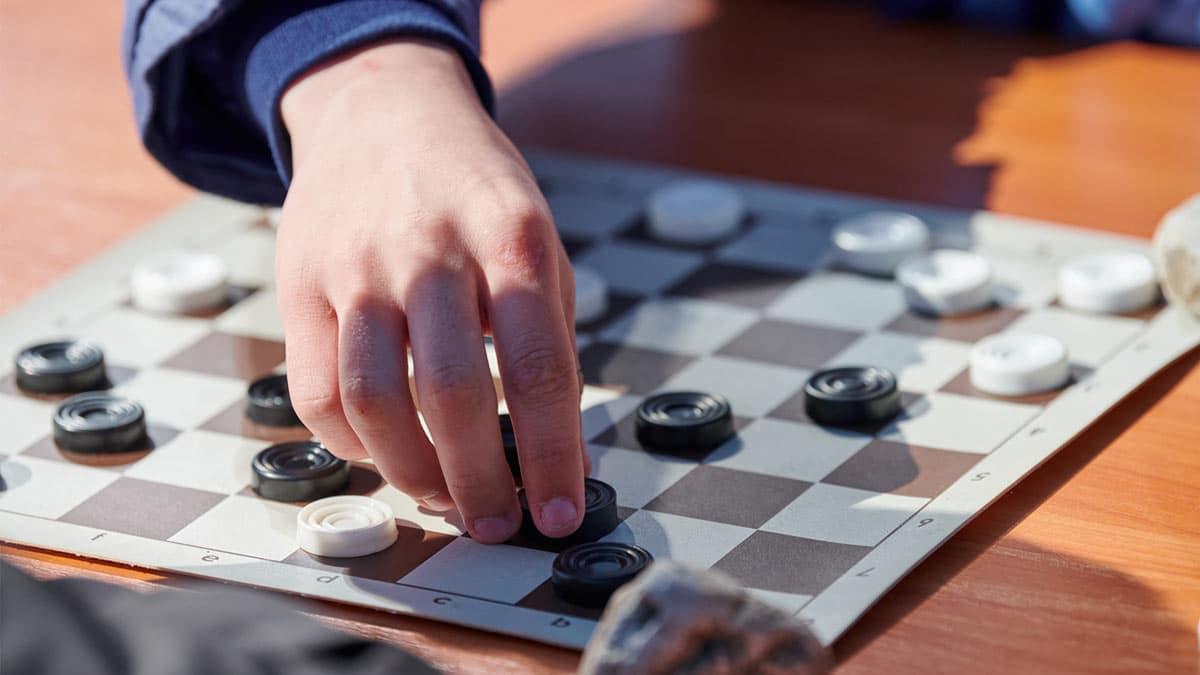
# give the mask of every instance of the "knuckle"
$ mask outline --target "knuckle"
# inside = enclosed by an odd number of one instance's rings
[[[342,413],[340,396],[337,392],[312,390],[305,386],[289,385],[289,394],[293,406],[301,420],[310,426],[319,426],[321,422],[338,417]]]
[[[548,467],[558,467],[577,460],[578,450],[563,443],[561,439],[545,439],[545,440],[521,446],[521,461],[531,466]]]
[[[398,385],[367,373],[351,373],[344,376],[341,385],[341,395],[345,409],[366,418],[378,417],[396,409],[401,402],[405,391]]]
[[[496,481],[495,477],[482,471],[474,470],[459,470],[447,476],[447,487],[451,494],[455,496],[456,501],[464,497],[468,500],[490,490]]]
[[[468,364],[444,364],[430,368],[423,377],[418,376],[417,380],[419,393],[424,394],[423,399],[428,399],[434,406],[449,409],[469,410],[473,406],[485,404],[487,396],[494,391],[489,380],[482,379],[478,369]]]
[[[493,243],[491,257],[502,273],[524,280],[540,279],[548,267],[547,263],[553,252],[549,218],[535,205],[529,204],[511,208],[500,216],[502,225]]]
[[[539,402],[552,402],[568,396],[574,397],[577,393],[574,362],[566,357],[558,351],[547,346],[537,346],[518,353],[512,361],[509,370],[509,386],[514,397],[528,401]]]

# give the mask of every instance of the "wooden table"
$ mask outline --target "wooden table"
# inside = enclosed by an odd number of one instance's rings
[[[1200,54],[1132,44],[1087,47],[1046,37],[990,33],[941,25],[891,25],[863,6],[840,2],[633,0],[581,3],[552,0],[492,0],[485,13],[485,57],[501,90],[500,121],[520,144],[685,165],[776,180],[968,207],[979,207],[1148,236],[1163,212],[1200,188]],[[1200,376],[1195,353],[1150,382],[951,540],[901,583],[835,646],[843,672],[1193,672],[1196,667],[1200,582]],[[0,8],[0,310],[12,307],[73,267],[191,195],[147,158],[136,143],[117,59],[118,3],[63,0],[7,0]],[[523,641],[402,617],[312,602],[308,609],[337,626],[409,647],[450,672],[566,672],[575,666],[576,654]],[[9,546],[8,558],[41,576],[84,575],[154,587],[178,583],[160,575]]]

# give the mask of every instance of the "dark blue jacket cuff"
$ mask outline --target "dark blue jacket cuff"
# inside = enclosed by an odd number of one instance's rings
[[[432,39],[454,48],[461,56],[485,108],[492,111],[494,102],[492,87],[475,48],[462,28],[440,10],[415,0],[349,0],[301,12],[284,20],[258,40],[247,59],[244,82],[245,100],[254,119],[267,136],[276,168],[286,184],[291,178],[291,157],[290,140],[279,113],[279,102],[284,91],[295,79],[320,62],[357,47],[386,38],[408,36]]]

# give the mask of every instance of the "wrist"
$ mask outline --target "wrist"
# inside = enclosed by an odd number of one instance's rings
[[[280,112],[285,127],[292,140],[294,161],[298,159],[299,147],[307,146],[328,119],[379,111],[397,117],[437,108],[444,104],[475,107],[484,114],[471,80],[458,54],[446,45],[413,37],[376,43],[323,62],[299,77],[285,90],[280,100]]]

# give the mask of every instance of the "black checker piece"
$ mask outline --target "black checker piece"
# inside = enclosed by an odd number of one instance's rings
[[[311,501],[335,494],[343,489],[349,481],[351,470],[349,463],[333,455],[317,441],[299,441],[273,445],[259,452],[252,461],[252,488],[262,497],[278,501],[293,502]]]
[[[700,455],[714,449],[733,435],[735,431],[731,406],[724,397],[701,392],[684,391],[680,392],[668,392],[648,397],[639,407],[636,414],[636,432],[639,442],[648,450],[680,455]]]
[[[521,490],[518,494],[518,499],[522,509],[523,517],[521,536],[533,542],[559,542],[565,545],[592,542],[612,532],[620,522],[615,490],[608,484],[594,478],[585,478],[584,487],[585,514],[581,524],[575,532],[563,538],[553,539],[541,534],[537,529],[532,516],[525,491]]]
[[[75,393],[105,388],[108,384],[103,352],[99,347],[87,342],[72,340],[63,340],[32,345],[20,351],[14,361],[17,386],[28,392],[42,394]]]
[[[140,449],[146,442],[145,410],[137,402],[105,392],[87,392],[72,397],[62,402],[56,410],[53,420],[53,438],[60,448],[77,453],[122,453]]]
[[[617,542],[591,542],[577,545],[560,553],[553,562],[551,580],[554,592],[565,601],[579,605],[591,607],[602,607],[619,587],[632,580],[653,562],[653,556],[646,550],[636,545]]]
[[[249,419],[259,424],[275,427],[288,427],[303,426],[292,405],[286,375],[267,375],[254,381],[248,388],[245,412]]]
[[[884,368],[851,366],[822,370],[814,374],[805,385],[806,411],[810,418],[819,423],[834,426],[859,426],[886,421],[898,414],[903,406],[895,374]]]

